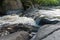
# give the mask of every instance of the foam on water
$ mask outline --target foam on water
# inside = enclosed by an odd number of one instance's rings
[[[34,25],[35,27],[36,23],[34,20],[35,19],[24,17],[20,17],[17,15],[5,15],[7,16],[0,17],[0,25],[7,24],[17,24],[22,23],[23,24]]]
[[[50,10],[39,10],[39,11],[41,15],[45,15],[49,17],[49,16],[52,17],[60,16],[60,9],[54,9]]]
[[[60,22],[60,9],[53,9],[49,10],[39,10],[40,16],[41,17],[48,17],[46,18],[52,21],[55,20],[59,20]]]

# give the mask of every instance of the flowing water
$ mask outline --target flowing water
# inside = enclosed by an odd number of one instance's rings
[[[52,24],[51,23],[57,23],[57,22],[60,22],[60,8],[59,7],[53,7],[53,8],[43,8],[43,9],[36,9],[35,7],[34,9],[29,9],[24,12],[22,14],[24,14],[21,16],[21,15],[17,15],[21,13],[20,10],[7,11],[7,13],[8,15],[0,17],[0,27],[2,27],[2,25],[7,24],[9,25],[9,24],[19,24],[19,23],[22,23],[22,24],[28,24],[29,25],[40,27],[39,23],[41,24],[41,23],[47,23],[48,24],[48,23]],[[31,40],[33,40],[35,37],[36,35]],[[16,14],[16,15],[11,15],[11,14]],[[41,19],[45,20],[44,22]],[[46,20],[45,19],[46,19]],[[48,22],[48,23],[47,22]]]
[[[36,25],[36,21],[35,23],[34,19],[25,17],[19,17],[19,15],[5,15],[7,16],[0,17],[0,25],[9,24],[19,24],[19,23],[31,25]]]
[[[31,25],[35,25],[35,26],[39,24],[42,18],[47,19],[50,21],[55,21],[56,20],[60,21],[60,12],[59,5],[58,7],[46,8],[46,7],[42,9],[38,9],[34,8],[35,9],[29,9],[27,10],[23,13],[22,14],[24,15],[21,17],[18,16],[20,15],[10,15],[13,14],[20,14],[21,12],[20,10],[15,10],[7,11],[7,13],[8,15],[1,17],[0,18],[0,25],[8,23],[10,24],[19,23],[27,24]]]

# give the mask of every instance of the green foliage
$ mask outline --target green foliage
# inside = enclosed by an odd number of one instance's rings
[[[44,6],[48,6],[51,5],[49,6],[59,5],[59,0],[36,0],[36,4],[37,3],[40,5]]]
[[[56,6],[60,5],[60,0],[21,0],[25,9],[26,9],[33,5],[37,4],[41,6]]]

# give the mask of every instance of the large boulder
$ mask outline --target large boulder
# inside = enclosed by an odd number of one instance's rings
[[[3,37],[0,37],[0,40],[29,40],[29,33],[24,31],[19,31],[21,32],[17,32]]]
[[[17,14],[22,12],[23,8],[22,4],[20,0],[3,0],[2,3],[2,7],[4,14],[9,14],[9,15],[13,14]]]
[[[20,0],[3,0],[3,5],[6,11],[7,10],[11,10],[18,9],[22,9],[22,7],[23,9],[22,4]]]
[[[36,36],[33,40],[60,40],[60,23],[53,25],[45,25],[41,27],[40,28]]]

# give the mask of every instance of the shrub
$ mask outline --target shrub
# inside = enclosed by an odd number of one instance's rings
[[[36,3],[40,4],[38,5],[46,6],[50,6],[59,5],[59,0],[36,0]]]

